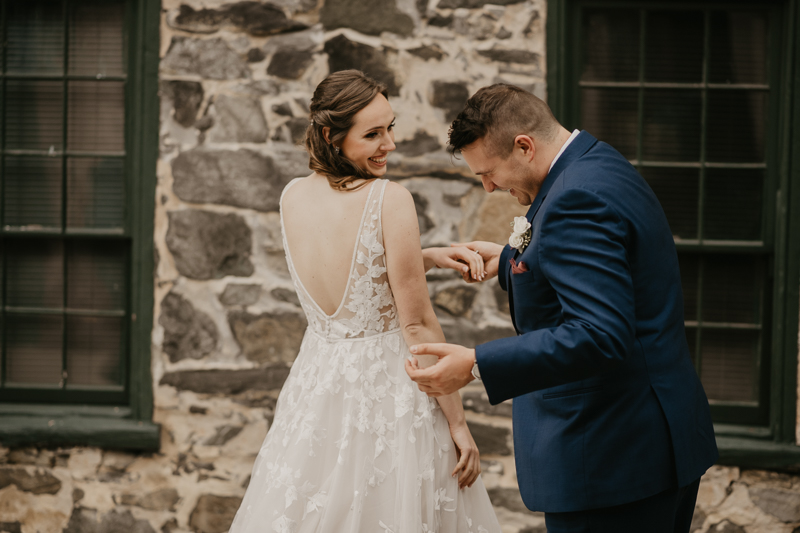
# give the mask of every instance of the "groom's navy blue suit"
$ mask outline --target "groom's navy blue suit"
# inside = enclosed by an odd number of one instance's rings
[[[558,513],[614,506],[643,499],[667,489],[686,486],[699,478],[718,457],[707,398],[692,364],[684,331],[683,303],[677,253],[665,215],[651,188],[619,152],[582,131],[560,156],[546,178],[526,216],[532,224],[532,240],[521,254],[507,245],[500,258],[499,282],[508,292],[512,317],[518,336],[489,342],[476,347],[477,363],[491,404],[513,398],[514,443],[519,486],[524,503],[533,510]],[[510,260],[527,265],[528,272],[512,273]]]

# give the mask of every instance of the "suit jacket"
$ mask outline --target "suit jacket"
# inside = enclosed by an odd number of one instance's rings
[[[718,456],[707,398],[691,361],[684,330],[683,302],[677,254],[665,214],[649,185],[619,152],[583,131],[572,141],[548,174],[526,217],[532,224],[531,242],[521,254],[507,245],[500,259],[499,282],[508,291],[512,317],[518,336],[485,343],[476,348],[477,363],[491,404],[513,398],[513,422],[517,475],[523,500],[532,511],[565,512],[618,505],[641,499],[675,486],[684,486],[700,477]],[[527,264],[528,272],[511,274],[510,259]]]

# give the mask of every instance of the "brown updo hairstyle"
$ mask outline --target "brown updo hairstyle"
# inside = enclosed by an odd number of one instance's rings
[[[332,73],[321,82],[315,90],[310,105],[310,123],[305,133],[304,144],[310,156],[309,169],[327,177],[331,187],[336,190],[354,190],[361,187],[349,187],[353,182],[361,179],[368,180],[375,177],[345,157],[341,151],[337,152],[336,148],[346,136],[353,124],[354,116],[363,109],[380,93],[388,99],[388,91],[385,85],[370,78],[360,71],[352,69]],[[324,138],[323,127],[330,128],[329,137],[330,143]]]

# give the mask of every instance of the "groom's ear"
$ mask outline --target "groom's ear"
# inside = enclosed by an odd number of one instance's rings
[[[329,144],[330,144],[330,127],[327,127],[327,126],[322,128],[322,134],[324,138],[325,141]]]
[[[528,162],[532,160],[535,156],[536,150],[536,146],[533,138],[528,135],[520,134],[515,137],[514,142],[514,151]]]

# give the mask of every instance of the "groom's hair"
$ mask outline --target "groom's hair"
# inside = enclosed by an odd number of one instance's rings
[[[559,125],[548,105],[537,97],[521,88],[512,85],[499,83],[479,89],[466,103],[465,107],[454,120],[449,131],[449,150],[451,154],[458,154],[465,147],[482,137],[490,154],[506,158],[511,152],[517,135],[524,134],[548,142],[554,140],[557,134]]]

